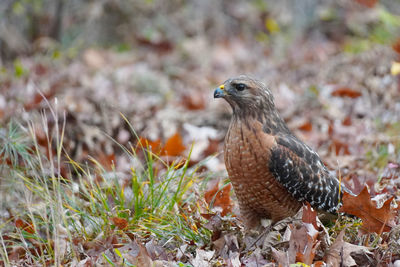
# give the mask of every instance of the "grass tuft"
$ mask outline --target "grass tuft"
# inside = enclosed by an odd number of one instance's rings
[[[200,203],[197,185],[200,179],[197,171],[201,164],[189,167],[190,156],[169,162],[155,153],[148,147],[124,147],[119,144],[124,155],[133,164],[128,172],[118,172],[114,165],[111,172],[93,157],[86,163],[76,162],[64,152],[63,145],[65,118],[61,123],[54,108],[50,108],[54,127],[49,130],[47,116],[42,113],[42,120],[46,141],[43,148],[43,141],[39,144],[35,128],[31,123],[26,130],[11,123],[8,128],[0,130],[1,135],[0,140],[3,144],[1,152],[3,162],[11,162],[6,167],[13,170],[14,175],[9,177],[6,183],[15,185],[13,202],[1,210],[12,210],[0,225],[0,253],[3,264],[8,265],[20,261],[26,264],[54,265],[59,266],[75,260],[79,262],[85,254],[85,250],[96,244],[106,241],[108,237],[116,236],[119,243],[128,242],[133,239],[149,240],[154,239],[166,248],[172,247],[175,242],[202,245],[207,243],[210,237],[210,231],[202,227],[204,220],[200,214]],[[70,170],[66,178],[61,175],[61,168]]]

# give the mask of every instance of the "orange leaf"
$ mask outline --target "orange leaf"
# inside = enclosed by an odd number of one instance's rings
[[[302,215],[302,220],[304,223],[308,223],[313,225],[315,229],[319,229],[319,227],[317,225],[317,221],[316,219],[317,215],[317,211],[312,208],[308,202],[303,206]]]
[[[360,97],[362,94],[360,92],[347,87],[341,87],[335,90],[330,94],[333,96],[342,97],[346,97],[355,98]]]
[[[399,54],[400,54],[400,38],[398,38],[392,46],[393,50]]]
[[[35,229],[33,225],[33,224],[27,222],[21,219],[16,219],[15,224],[16,227],[26,231],[27,232],[32,233],[30,234],[34,234],[35,233]]]
[[[299,130],[306,131],[311,131],[312,129],[312,125],[310,121],[307,121],[305,122],[297,128],[301,129]]]
[[[183,145],[183,141],[181,135],[180,137],[179,133],[176,133],[167,140],[163,149],[162,154],[162,155],[173,156],[177,156],[181,155],[184,150],[185,152],[186,147]]]
[[[118,217],[112,217],[111,219],[114,225],[118,227],[118,228],[122,230],[123,229],[125,229],[128,225],[128,221],[126,219]]]
[[[38,107],[44,99],[48,99],[48,100],[52,98],[56,95],[56,87],[53,88],[53,85],[50,89],[50,91],[42,94],[38,93],[36,93],[31,101],[24,104],[24,108],[28,111],[29,111]]]
[[[96,159],[100,164],[106,171],[112,171],[113,167],[114,164],[115,166],[115,155],[114,153],[110,154],[105,154],[104,152],[100,151],[97,156]]]
[[[394,226],[395,210],[390,208],[390,204],[393,198],[393,197],[387,200],[386,201],[381,208],[377,209],[375,204],[371,200],[368,191],[367,187],[365,187],[358,196],[353,196],[345,192],[342,199],[343,206],[340,209],[340,211],[350,214],[354,215],[360,218],[363,222],[362,230],[369,233],[374,232],[380,234],[383,232],[389,232]]]
[[[232,185],[230,183],[225,186],[221,189],[219,188],[219,184],[217,181],[215,184],[210,190],[206,191],[205,196],[205,200],[208,204],[213,206],[214,207],[218,207],[222,208],[221,216],[225,216],[228,213],[232,211],[232,202],[230,197],[230,193]]]
[[[332,139],[332,144],[331,142],[330,149],[333,151],[335,151],[336,155],[349,155],[351,154],[349,149],[349,145],[337,139]]]
[[[157,154],[160,154],[162,149],[161,146],[161,142],[159,139],[154,141],[141,137],[140,137],[136,146],[138,150],[139,149],[148,148],[152,151]]]

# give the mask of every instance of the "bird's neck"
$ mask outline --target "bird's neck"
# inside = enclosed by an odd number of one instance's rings
[[[275,109],[271,110],[265,110],[262,112],[258,112],[251,110],[247,110],[237,109],[239,110],[234,110],[232,119],[232,123],[240,122],[245,124],[246,126],[251,127],[252,122],[257,121],[263,125],[263,130],[265,133],[274,135],[281,134],[288,134],[293,135],[289,129],[284,121]]]

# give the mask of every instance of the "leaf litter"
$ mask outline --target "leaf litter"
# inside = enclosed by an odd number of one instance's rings
[[[197,197],[196,207],[180,202],[173,209],[191,212],[194,218],[190,228],[195,232],[204,227],[210,232],[208,244],[186,239],[180,243],[173,243],[162,239],[149,232],[141,236],[128,230],[133,225],[121,210],[109,210],[110,232],[99,232],[93,237],[74,237],[75,244],[63,244],[62,253],[73,251],[78,255],[69,263],[73,266],[111,265],[164,266],[187,265],[200,266],[271,266],[275,265],[286,266],[300,262],[308,265],[321,266],[326,263],[335,266],[389,266],[399,259],[398,207],[400,180],[400,142],[399,138],[400,96],[398,78],[391,70],[393,61],[399,58],[398,40],[393,49],[379,46],[358,55],[340,54],[336,43],[318,43],[318,53],[305,43],[284,62],[277,60],[262,60],[270,51],[240,37],[232,37],[230,41],[221,40],[212,45],[202,36],[183,41],[182,48],[176,50],[176,44],[166,41],[139,40],[141,51],[153,50],[157,52],[158,58],[146,53],[125,52],[121,54],[102,49],[90,48],[83,52],[82,58],[49,64],[45,59],[26,57],[21,62],[28,71],[34,74],[28,79],[2,78],[3,90],[0,103],[0,121],[5,124],[12,118],[31,121],[37,129],[38,147],[51,160],[51,155],[57,154],[52,140],[46,140],[40,115],[52,113],[47,103],[58,103],[56,109],[59,115],[66,111],[66,126],[63,148],[77,162],[89,162],[91,158],[106,170],[108,176],[96,176],[95,182],[105,186],[106,180],[116,173],[122,176],[123,197],[129,197],[130,170],[140,171],[137,161],[149,156],[138,147],[149,149],[169,164],[177,161],[176,169],[182,169],[191,150],[193,155],[187,163],[194,165],[206,159],[200,171],[214,174],[208,184],[210,188],[201,191],[197,188],[189,191],[186,197]],[[246,233],[237,217],[236,200],[229,183],[220,181],[226,177],[222,155],[224,134],[229,124],[229,107],[212,102],[211,88],[237,73],[251,73],[268,83],[276,98],[277,107],[294,132],[319,152],[329,168],[347,184],[357,196],[344,195],[342,211],[362,219],[349,222],[342,214],[333,225],[324,225],[309,207],[304,208],[301,214],[272,226],[266,224],[267,232],[263,230]],[[10,260],[20,264],[29,255],[43,255],[44,248],[42,243],[28,234],[44,237],[35,223],[12,212],[18,202],[14,196],[8,195],[4,197],[5,220],[13,222],[12,228],[1,236],[8,245],[17,240],[16,233],[22,232],[31,248],[16,246],[6,251]],[[81,172],[69,172],[71,167],[63,162],[60,170],[64,179],[73,181]],[[140,159],[127,159],[119,149],[119,145],[133,148]],[[45,127],[55,130],[58,123],[48,115]],[[163,68],[172,61],[178,66],[169,73]],[[119,199],[114,196],[102,200],[110,206]],[[120,111],[133,124],[134,134],[121,116]],[[156,169],[161,174],[167,167],[161,163]],[[54,248],[55,239],[50,241],[50,248]],[[79,192],[65,193],[79,196]],[[107,136],[114,138],[119,144],[112,141]]]

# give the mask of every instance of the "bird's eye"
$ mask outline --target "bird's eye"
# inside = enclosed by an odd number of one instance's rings
[[[246,85],[242,83],[238,83],[240,84],[236,84],[235,87],[238,91],[242,91],[246,89]]]

